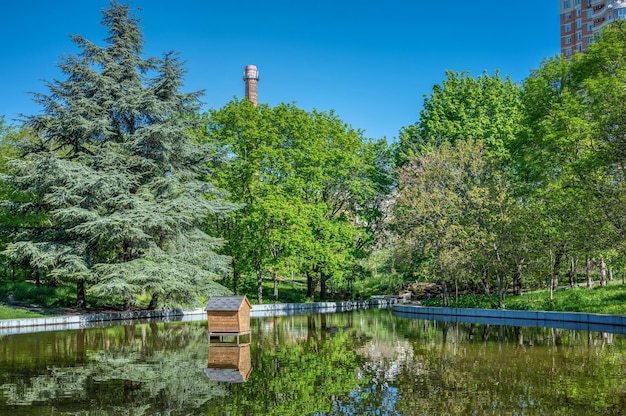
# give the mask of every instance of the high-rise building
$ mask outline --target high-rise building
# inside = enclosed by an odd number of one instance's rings
[[[593,41],[594,33],[606,25],[616,20],[626,19],[626,0],[560,0],[561,54],[567,58],[577,52],[584,52]]]

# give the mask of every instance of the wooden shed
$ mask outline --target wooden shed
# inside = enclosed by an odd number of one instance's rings
[[[212,337],[237,336],[237,343],[240,335],[250,335],[250,314],[252,307],[246,296],[212,296],[209,300],[205,309],[207,313],[209,336],[209,342]]]
[[[250,347],[250,343],[236,345],[232,344],[215,344],[209,346],[207,367],[204,372],[209,378],[215,381],[234,383],[246,382],[252,370],[251,366]]]

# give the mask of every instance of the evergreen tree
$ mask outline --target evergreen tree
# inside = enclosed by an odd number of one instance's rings
[[[66,56],[59,66],[68,79],[47,83],[49,94],[37,94],[34,99],[44,108],[41,114],[26,117],[25,125],[33,129],[39,140],[20,143],[24,157],[9,162],[7,181],[15,190],[29,194],[31,199],[14,207],[23,211],[45,212],[49,219],[47,227],[23,235],[4,251],[10,258],[27,262],[53,280],[74,281],[77,287],[77,307],[85,307],[85,284],[90,285],[91,292],[112,302],[124,302],[130,308],[141,294],[152,296],[149,308],[192,302],[199,296],[228,291],[213,280],[228,269],[229,259],[214,252],[223,243],[203,232],[203,224],[208,215],[223,215],[236,207],[222,201],[220,193],[207,180],[209,167],[221,157],[213,148],[195,142],[190,135],[196,119],[199,92],[185,93],[180,91],[184,70],[176,54],[170,52],[159,58],[142,58],[143,41],[138,19],[127,6],[113,1],[103,13],[102,23],[110,33],[103,48],[79,36],[71,37],[81,50],[78,56]]]

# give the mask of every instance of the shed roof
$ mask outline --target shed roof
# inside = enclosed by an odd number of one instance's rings
[[[245,296],[212,296],[209,300],[205,309],[205,311],[236,311],[240,308],[243,303],[247,303],[248,307],[252,307]]]
[[[249,369],[245,372],[241,370],[233,368],[205,368],[205,373],[211,380],[215,381],[233,383],[239,383],[246,382],[252,369]]]

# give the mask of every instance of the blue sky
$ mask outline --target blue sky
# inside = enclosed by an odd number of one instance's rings
[[[186,63],[185,91],[205,90],[203,109],[219,108],[235,97],[244,96],[243,71],[247,64],[255,64],[260,72],[259,101],[274,106],[286,101],[306,110],[334,110],[343,121],[364,132],[366,137],[396,139],[399,129],[418,120],[425,94],[429,96],[433,86],[444,81],[446,70],[467,71],[473,76],[497,71],[517,82],[522,81],[547,58],[559,54],[559,2],[551,0],[529,0],[514,2],[483,0],[471,2],[455,0],[446,1],[420,0],[353,1],[221,0],[132,0],[128,2],[142,20],[146,56],[159,56],[170,50],[177,51]],[[101,10],[108,8],[109,0],[9,0],[3,3],[0,30],[2,61],[0,65],[0,113],[10,123],[21,113],[31,115],[41,111],[27,92],[47,92],[43,80],[64,79],[56,67],[60,56],[78,51],[67,35],[79,34],[102,46],[107,32],[101,24]]]

